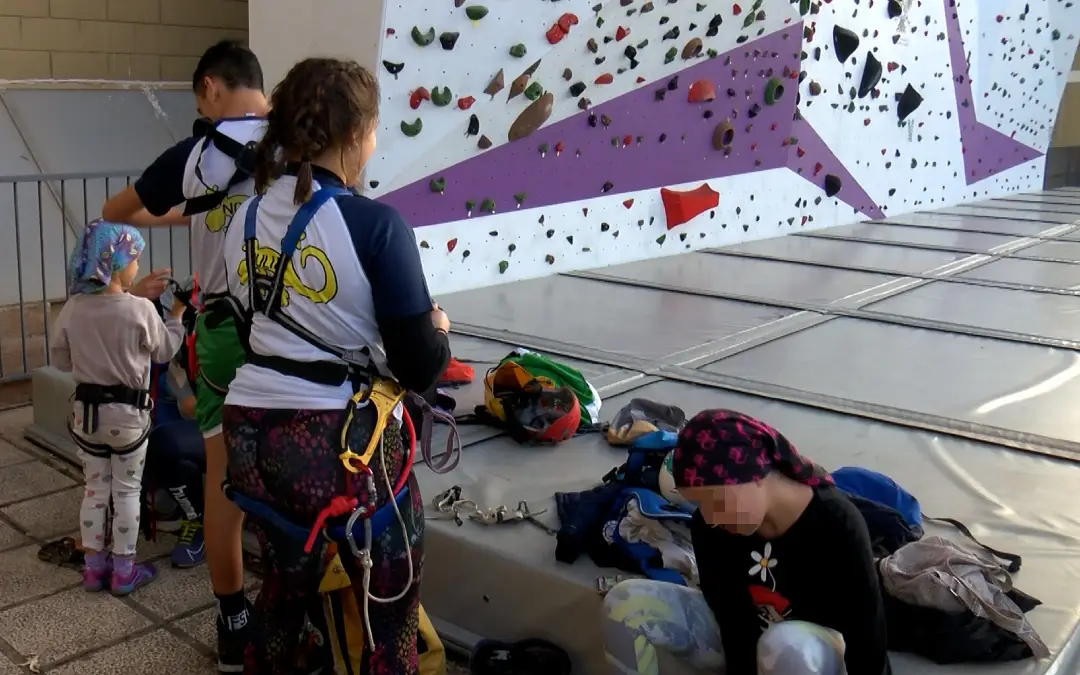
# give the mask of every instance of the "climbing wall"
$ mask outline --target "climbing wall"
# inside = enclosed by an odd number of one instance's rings
[[[383,93],[379,149],[366,174],[368,194],[396,207],[414,227],[434,293],[444,293],[569,270],[606,265],[938,207],[1042,187],[1044,157],[1076,42],[1080,10],[1066,0],[779,0],[607,0],[386,0],[379,77]]]

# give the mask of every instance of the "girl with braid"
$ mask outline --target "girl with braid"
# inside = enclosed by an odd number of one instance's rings
[[[679,433],[671,470],[681,497],[697,507],[690,528],[699,570],[700,590],[663,582],[634,579],[618,584],[605,596],[603,626],[606,653],[613,675],[658,675],[657,648],[706,671],[738,675],[889,675],[883,607],[869,536],[861,513],[836,489],[824,469],[801,456],[782,434],[757,419],[729,410],[705,410],[693,418]]]
[[[366,448],[375,428],[375,405],[359,404],[347,426],[349,400],[376,376],[391,377],[408,390],[424,391],[432,387],[449,362],[448,318],[431,300],[413,232],[394,209],[358,195],[352,190],[375,149],[379,96],[375,75],[354,62],[311,57],[295,65],[273,92],[265,135],[257,148],[256,196],[239,207],[226,237],[225,259],[234,300],[251,313],[248,360],[230,384],[222,419],[232,488],[306,531],[313,528],[333,497],[353,493],[362,505],[373,496],[362,475],[348,473],[340,457],[343,441],[358,452]],[[373,535],[370,556],[370,586],[364,589],[364,555],[358,558],[341,542],[336,548],[351,582],[356,608],[364,608],[365,645],[358,675],[414,675],[418,672],[417,633],[424,522],[422,497],[407,463],[399,403],[369,464],[376,507],[393,508],[389,526]],[[331,644],[318,591],[325,571],[326,540],[319,535],[311,549],[268,519],[252,517],[262,550],[265,580],[255,604],[253,642],[244,673],[266,675],[335,671],[318,645]],[[406,479],[407,497],[394,500],[391,483]],[[343,526],[348,515],[338,515],[327,524]]]

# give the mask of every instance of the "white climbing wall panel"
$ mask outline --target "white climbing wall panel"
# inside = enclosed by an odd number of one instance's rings
[[[1042,186],[1043,157],[1074,50],[1080,10],[1066,0],[981,0],[881,0],[861,3],[773,0],[742,2],[639,0],[388,0],[378,24],[379,55],[364,62],[377,69],[383,95],[378,152],[365,174],[365,192],[394,206],[414,225],[432,290],[437,294],[587,267],[600,266],[954,204]],[[332,52],[341,40],[311,37],[312,54]],[[527,127],[529,133],[511,143],[508,132]],[[660,195],[665,186],[671,193],[669,214]],[[286,0],[252,0],[255,8]]]

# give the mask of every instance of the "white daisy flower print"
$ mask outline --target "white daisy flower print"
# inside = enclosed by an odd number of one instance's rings
[[[763,553],[759,553],[755,551],[751,551],[750,555],[754,563],[747,573],[751,576],[759,575],[761,581],[766,582],[771,569],[777,565],[777,560],[771,557],[772,547],[770,542],[766,542]]]

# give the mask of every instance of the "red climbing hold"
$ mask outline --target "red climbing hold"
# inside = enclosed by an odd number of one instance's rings
[[[733,13],[733,15],[737,16],[741,14],[742,10],[742,9],[739,4],[734,4],[732,9]]]
[[[561,29],[561,28],[558,24],[554,24],[546,31],[545,35],[549,44],[555,45],[565,37],[567,33]]]
[[[716,96],[715,87],[713,83],[705,78],[692,83],[688,90],[688,102],[695,103],[706,102],[715,100]]]
[[[396,34],[396,32],[394,28],[387,28],[385,32],[386,32],[386,36],[388,37],[392,36]]]
[[[447,241],[447,249],[448,253],[453,252],[457,245],[459,239],[455,238]]]
[[[717,207],[719,203],[719,194],[706,183],[693,190],[685,191],[676,191],[665,188],[660,189],[667,222],[666,227],[670,230],[693,219],[697,216],[709,210]]]
[[[633,137],[631,135],[627,135],[623,137],[622,141],[622,145],[625,147],[630,145],[633,141]]]
[[[609,84],[613,82],[613,75],[609,73],[604,73],[599,76],[594,80],[594,84],[600,85],[604,85]]]
[[[426,88],[421,86],[410,93],[410,106],[413,110],[418,109],[423,101],[430,101],[431,97],[430,93]]]
[[[806,154],[804,150],[800,147],[796,147],[796,153],[797,157],[801,158]]]
[[[621,41],[630,34],[630,29],[619,26],[616,31],[615,37],[616,41]]]
[[[815,163],[813,173],[814,176],[818,175],[819,172],[823,170],[823,168],[824,168],[822,163],[818,162],[819,163]]]
[[[577,16],[572,13],[564,13],[559,19],[557,23],[558,27],[565,33],[569,33],[571,27],[578,24],[579,21]]]
[[[894,71],[900,67],[898,63],[894,62],[889,62],[886,67],[888,72],[890,73]]]
[[[565,145],[561,140],[555,144],[554,150],[555,149],[556,156],[559,156],[565,149]]]
[[[633,198],[625,200],[622,203],[625,208],[629,209],[633,206],[634,202]]]
[[[636,79],[636,83],[639,84],[646,82],[645,78],[639,75]]]
[[[996,20],[999,24],[1000,23],[1004,20],[1004,16],[999,14],[999,15],[996,16]]]
[[[475,98],[471,96],[466,96],[458,99],[457,105],[460,110],[468,110],[475,103]]]

